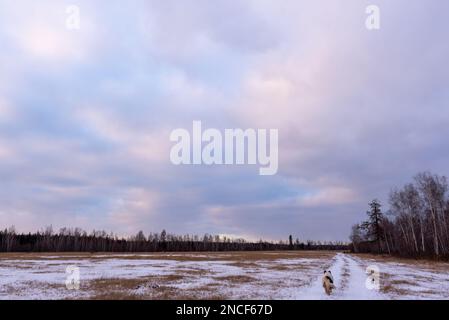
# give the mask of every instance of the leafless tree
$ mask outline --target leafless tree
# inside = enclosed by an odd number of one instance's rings
[[[414,257],[434,257],[438,259],[449,259],[449,210],[448,187],[447,179],[443,176],[434,175],[427,172],[416,175],[413,183],[406,184],[403,188],[391,190],[389,201],[391,206],[388,212],[392,219],[384,217],[380,220],[383,234],[381,252]],[[369,234],[365,235],[358,233],[360,228],[353,228],[351,236],[352,250],[362,252],[372,252],[379,251],[379,247],[375,250]]]

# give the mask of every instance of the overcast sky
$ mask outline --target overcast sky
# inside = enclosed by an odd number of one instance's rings
[[[351,225],[364,218],[368,202],[374,198],[386,201],[390,189],[408,182],[416,173],[426,170],[445,175],[449,173],[449,2],[440,0],[348,1],[249,0],[59,1],[0,1],[0,228],[15,225],[18,231],[33,231],[52,224],[55,230],[63,226],[102,229],[125,235],[160,231],[164,228],[173,233],[212,233],[240,236],[250,239],[286,239],[290,234],[303,240],[347,240]],[[194,120],[201,120],[205,128],[279,128],[279,172],[273,176],[259,176],[258,166],[174,166],[169,159],[171,130],[180,127],[190,129]],[[380,7],[380,30],[370,31],[365,27],[366,6],[374,3]],[[67,6],[73,4],[80,8],[80,29],[66,28]]]

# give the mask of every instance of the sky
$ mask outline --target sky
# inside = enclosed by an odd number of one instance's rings
[[[0,0],[0,228],[15,226],[18,231],[30,232],[52,225],[55,230],[62,227],[80,227],[88,231],[102,229],[122,235],[166,231],[178,234],[219,234],[250,239],[286,240],[290,234],[301,239],[348,241],[351,225],[364,219],[368,204],[374,198],[380,199],[387,210],[388,191],[409,181],[419,172],[428,170],[441,175],[448,175],[449,97],[449,3],[438,0],[342,0],[338,1],[262,0],[132,0],[62,1]],[[191,129],[196,119],[206,128],[279,129],[279,170],[275,176],[261,176],[255,165],[175,166],[170,161],[170,132],[177,128]],[[380,8],[380,30],[368,30],[366,7],[373,4]],[[73,12],[70,5],[79,9],[79,28],[68,27],[67,21]]]

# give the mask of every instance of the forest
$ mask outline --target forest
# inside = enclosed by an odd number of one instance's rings
[[[51,226],[42,231],[27,234],[17,233],[13,226],[0,232],[0,252],[183,252],[214,251],[252,251],[275,250],[348,250],[347,244],[339,242],[319,242],[311,241],[301,242],[290,235],[287,241],[271,242],[266,241],[250,242],[243,239],[235,239],[207,234],[202,237],[195,235],[186,235],[180,236],[168,233],[164,230],[159,233],[150,233],[147,237],[141,230],[134,236],[126,238],[121,238],[113,234],[102,231],[93,231],[89,233],[79,228],[62,228],[56,234]]]
[[[448,183],[446,177],[424,172],[415,176],[412,182],[408,183],[402,187],[392,189],[389,195],[389,206],[384,212],[381,203],[377,200],[373,200],[369,205],[368,220],[353,226],[350,238],[351,242],[350,248],[354,252],[389,254],[405,257],[420,258],[431,258],[445,260],[449,260],[449,206]]]

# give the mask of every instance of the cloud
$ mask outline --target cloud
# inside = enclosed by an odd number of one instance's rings
[[[10,5],[4,4],[2,7],[3,30],[7,48],[9,44],[10,50],[16,50],[21,57],[29,62],[45,63],[48,69],[57,65],[60,69],[62,64],[69,64],[82,60],[93,53],[94,43],[92,40],[97,34],[97,30],[92,22],[92,17],[87,9],[82,16],[82,28],[75,30],[68,29],[66,23],[68,16],[66,10],[69,4],[56,1],[47,1],[38,5],[31,2],[24,2],[20,4]],[[88,6],[84,3],[85,8]]]
[[[12,121],[14,117],[14,112],[8,102],[0,97],[0,123],[5,123],[9,121]]]
[[[154,213],[157,209],[159,198],[157,192],[152,191],[140,188],[129,188],[116,199],[112,204],[108,214],[108,224],[112,226],[116,229],[120,225],[120,232],[125,233],[132,234],[135,230],[139,230],[145,227],[149,227]]]
[[[443,62],[449,52],[449,45],[443,41],[449,23],[444,16],[448,6],[440,1],[379,1],[382,18],[380,31],[372,32],[365,29],[365,3],[356,0],[347,2],[251,0],[237,3],[226,1],[134,1],[125,5],[118,1],[79,1],[82,29],[72,32],[65,28],[67,2],[48,1],[36,5],[30,1],[0,3],[0,10],[0,160],[0,214],[4,225],[15,224],[19,230],[30,231],[47,225],[105,229],[123,234],[166,230],[178,233],[214,233],[240,235],[252,238],[285,239],[290,233],[303,239],[346,240],[352,224],[362,219],[368,202],[375,197],[385,200],[391,187],[405,182],[418,171],[428,170],[447,175],[449,120],[447,109],[449,70]],[[279,174],[272,177],[259,177],[255,166],[173,166],[169,160],[169,132],[178,127],[191,128],[192,120],[201,120],[205,127],[226,128],[279,128]]]
[[[352,190],[348,188],[342,187],[327,187],[315,193],[307,194],[299,198],[299,204],[305,207],[327,206],[338,205],[343,205],[348,204],[354,202],[357,198],[356,193]]]

